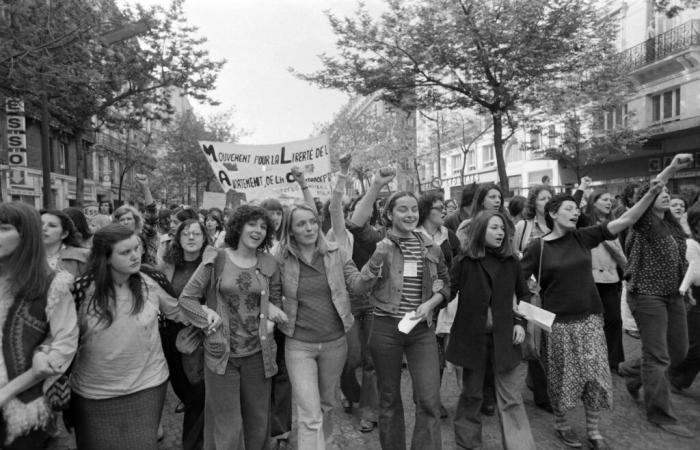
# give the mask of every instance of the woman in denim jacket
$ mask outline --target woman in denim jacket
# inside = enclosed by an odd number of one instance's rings
[[[353,325],[348,289],[357,295],[371,288],[376,278],[366,265],[360,273],[348,253],[335,243],[326,241],[321,233],[318,213],[312,205],[304,203],[292,207],[285,217],[280,248],[279,260],[283,286],[283,308],[289,319],[279,327],[287,337],[285,345],[285,360],[296,402],[298,426],[298,448],[308,450],[325,449],[332,432],[330,414],[335,404],[335,394],[347,355],[346,331]]]
[[[271,387],[271,378],[277,371],[275,360],[276,347],[272,332],[275,322],[285,321],[286,317],[281,310],[281,287],[279,271],[274,257],[264,252],[272,244],[273,224],[267,212],[261,207],[246,205],[239,207],[227,223],[225,241],[228,248],[222,249],[207,248],[202,256],[202,261],[180,295],[181,304],[199,304],[199,298],[206,297],[206,305],[222,317],[222,326],[204,339],[204,372],[205,394],[204,419],[204,449],[259,450],[270,448],[269,426]]]
[[[441,249],[421,233],[415,231],[418,224],[418,203],[415,195],[409,192],[397,192],[390,197],[385,208],[386,238],[377,244],[377,249],[367,265],[370,269],[380,271],[380,278],[370,295],[374,308],[373,326],[369,343],[370,350],[376,367],[380,398],[379,430],[382,449],[406,449],[404,416],[400,390],[402,361],[405,353],[413,383],[413,389],[416,406],[416,418],[411,447],[415,449],[428,450],[441,449],[440,418],[440,380],[437,341],[434,336],[433,325],[434,310],[449,298],[449,276]],[[415,325],[406,333],[399,331],[398,326],[402,318],[408,315]]]

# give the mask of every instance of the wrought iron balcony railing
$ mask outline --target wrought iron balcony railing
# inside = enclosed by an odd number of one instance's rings
[[[700,20],[696,19],[684,23],[666,32],[653,37],[633,47],[627,49],[620,53],[624,69],[630,72],[644,66],[664,59],[667,57],[687,49],[695,45],[700,45]]]

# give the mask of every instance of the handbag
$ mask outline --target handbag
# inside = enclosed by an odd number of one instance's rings
[[[536,360],[540,358],[541,354],[540,350],[541,348],[542,330],[532,322],[528,321],[526,329],[526,336],[524,341],[521,346],[522,355],[524,360]],[[537,283],[533,290],[530,303],[535,306],[542,307],[541,288],[540,284],[542,267],[542,257],[544,245],[544,240],[540,237],[540,250]]]

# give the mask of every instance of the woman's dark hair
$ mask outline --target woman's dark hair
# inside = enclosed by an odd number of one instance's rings
[[[79,235],[78,237],[83,241],[89,239],[92,235],[86,218],[84,214],[80,209],[72,207],[68,207],[62,211],[69,216],[74,224],[77,232]]]
[[[509,214],[511,218],[519,217],[523,212],[525,208],[527,200],[524,196],[517,195],[512,198],[509,203],[507,209]]]
[[[639,186],[634,183],[629,183],[624,186],[621,196],[622,198],[622,202],[625,207],[629,208],[633,206],[635,201],[635,192]]]
[[[225,228],[226,234],[225,239],[225,243],[234,250],[237,249],[243,228],[247,223],[261,219],[263,220],[267,227],[267,231],[263,243],[258,247],[258,251],[262,251],[266,250],[272,246],[274,231],[274,226],[271,218],[264,207],[249,205],[243,205],[236,209],[236,210],[228,221]]]
[[[8,256],[2,268],[11,286],[11,292],[18,298],[34,299],[44,295],[49,290],[51,270],[48,265],[45,249],[42,239],[41,222],[38,212],[29,205],[19,202],[0,203],[0,224],[7,224],[15,227],[19,235],[20,243],[12,254]]]
[[[537,199],[542,191],[548,191],[552,197],[554,193],[550,186],[542,185],[538,185],[530,188],[528,196],[527,203],[523,216],[524,219],[529,220],[536,218],[536,207]]]
[[[260,203],[260,207],[261,207],[267,211],[279,211],[283,219],[286,214],[285,210],[283,206],[279,200],[273,198],[269,198],[264,200]],[[280,240],[282,235],[283,220],[280,222],[280,226],[278,230],[273,229],[273,233],[275,237],[275,239]]]
[[[561,193],[553,196],[550,200],[545,206],[545,221],[547,226],[550,230],[554,230],[554,221],[550,214],[551,213],[556,214],[561,206],[565,201],[570,201],[576,204],[575,200],[570,194]]]
[[[222,216],[210,210],[207,214],[206,214],[204,222],[206,226],[206,222],[211,219],[215,221],[217,225],[216,226],[216,230],[218,231],[222,231],[224,227],[223,220]]]
[[[503,213],[490,210],[485,210],[478,214],[470,223],[470,238],[466,243],[464,250],[466,255],[473,259],[483,258],[486,254],[487,248],[486,249],[485,237],[489,222],[493,217],[497,217],[502,221],[504,228],[504,237],[500,247],[494,250],[497,256],[501,258],[513,257],[513,252],[511,244],[511,235],[507,218]]]
[[[323,206],[321,212],[322,221],[321,224],[321,231],[325,234],[330,230],[331,226],[331,215],[330,206],[331,200],[329,199],[323,203]]]
[[[471,206],[470,217],[474,218],[480,212],[484,210],[483,202],[487,195],[489,191],[493,190],[497,190],[501,197],[501,203],[498,210],[501,213],[505,215],[505,210],[503,204],[503,193],[501,189],[497,185],[492,183],[480,185],[474,194]]]
[[[478,185],[476,183],[472,183],[464,188],[461,193],[460,205],[460,209],[465,208],[471,208],[473,200],[475,194],[478,189]]]
[[[165,209],[165,208],[158,211],[158,228],[161,233],[167,233],[170,227],[170,219],[173,212],[169,209]]]
[[[114,223],[106,226],[95,232],[93,239],[93,245],[88,265],[88,273],[92,274],[94,285],[94,294],[88,301],[88,311],[92,311],[100,322],[105,322],[108,328],[112,324],[116,307],[116,301],[112,275],[108,261],[112,254],[114,246],[120,242],[138,236],[135,232],[120,224]],[[134,301],[131,311],[132,315],[140,313],[143,309],[145,301],[143,290],[145,286],[139,273],[131,275],[128,280],[128,286],[133,296]]]
[[[608,221],[613,219],[613,215],[612,210],[607,214],[601,213],[595,206],[595,202],[597,202],[600,197],[605,194],[609,194],[609,192],[604,190],[597,190],[590,194],[587,201],[585,213],[591,224],[596,224],[601,221]]]
[[[680,223],[671,212],[670,209],[666,209],[662,220],[652,212],[654,202],[658,196],[658,193],[654,198],[651,204],[644,214],[650,214],[652,221],[651,225],[654,233],[662,236],[666,236],[670,235],[679,238],[683,238],[687,237]],[[650,184],[640,186],[636,196],[635,201],[639,201],[650,189]]]
[[[188,206],[189,207],[183,207],[175,211],[174,214],[177,220],[181,222],[192,219],[199,220],[199,216],[198,212],[194,209]]]
[[[690,231],[691,237],[696,241],[700,243],[700,205],[697,204],[692,206],[687,212],[687,220]]]
[[[54,216],[58,218],[61,224],[63,231],[68,233],[66,237],[61,240],[64,245],[75,247],[81,247],[82,244],[77,234],[77,231],[75,225],[70,217],[65,213],[59,210],[41,210],[40,215],[48,214]]]
[[[433,192],[429,192],[420,196],[418,200],[419,224],[422,225],[427,219],[429,217],[434,204],[437,202],[444,202],[442,194],[437,193]]]
[[[680,200],[682,201],[684,206],[684,210],[687,211],[688,209],[688,202],[684,196],[679,194],[673,194],[675,195],[671,195],[671,200]]]
[[[389,218],[389,214],[392,213],[396,203],[400,198],[407,197],[411,197],[418,202],[418,200],[414,193],[407,191],[398,191],[390,196],[386,204],[383,217],[384,223],[387,228],[391,228],[393,225],[391,219]]]
[[[183,265],[185,261],[184,256],[184,251],[181,244],[180,239],[184,230],[194,224],[198,225],[203,235],[203,242],[198,259],[201,259],[203,253],[206,247],[212,244],[207,233],[206,228],[199,220],[193,219],[189,219],[180,223],[172,240],[171,240],[163,257],[163,261],[177,268]]]

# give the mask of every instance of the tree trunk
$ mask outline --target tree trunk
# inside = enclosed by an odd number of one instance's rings
[[[502,111],[496,111],[492,113],[494,145],[494,149],[496,158],[498,177],[500,186],[503,192],[504,197],[509,195],[509,184],[503,152],[502,119]]]
[[[123,168],[120,174],[119,184],[118,191],[118,201],[120,205],[121,203],[123,185],[123,181],[127,170]]]
[[[437,177],[442,179],[442,174],[441,167],[442,169],[441,158],[441,139],[440,120],[440,116],[439,111],[436,116],[436,127],[437,149]]]
[[[419,194],[422,192],[421,183],[420,173],[418,167],[418,159],[416,158],[414,158],[414,166],[416,174],[418,190]]]
[[[466,168],[467,158],[469,150],[470,151],[469,147],[466,147],[463,143],[462,146],[462,165],[460,173],[460,186],[464,186],[464,179]]]
[[[84,183],[85,161],[85,149],[83,145],[83,130],[78,128],[75,132],[75,138],[77,142],[76,149],[76,205],[78,208],[82,208],[84,203]]]
[[[51,159],[50,136],[50,117],[48,109],[48,98],[44,87],[42,85],[41,103],[41,149],[42,171],[42,195],[43,199],[42,204],[44,209],[54,209],[54,206],[51,182]],[[42,83],[43,85],[43,75],[42,77]]]

